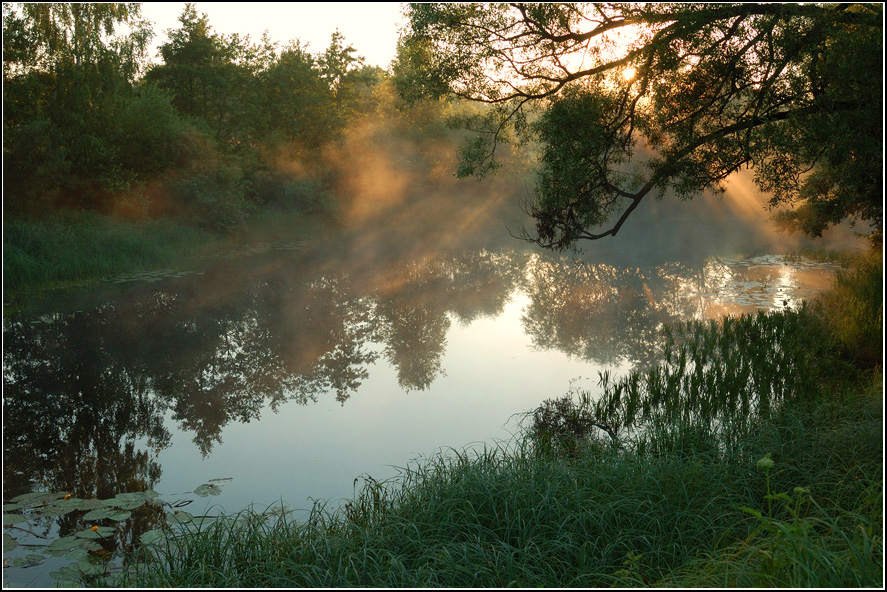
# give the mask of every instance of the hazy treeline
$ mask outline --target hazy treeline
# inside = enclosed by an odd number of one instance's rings
[[[180,216],[202,227],[224,230],[236,229],[261,205],[317,212],[331,208],[327,189],[333,186],[329,164],[323,164],[324,147],[340,139],[348,125],[375,111],[382,97],[393,99],[385,71],[367,64],[337,31],[326,49],[314,54],[296,40],[282,46],[264,37],[256,42],[245,36],[215,34],[207,17],[188,4],[180,16],[178,29],[170,29],[154,64],[149,61],[148,44],[156,32],[141,18],[139,4],[3,4],[4,99],[4,212],[8,217],[39,216],[63,207],[134,217]]]

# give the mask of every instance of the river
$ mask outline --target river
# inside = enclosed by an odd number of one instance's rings
[[[354,494],[363,476],[386,480],[412,460],[454,448],[496,445],[519,431],[520,414],[573,389],[596,390],[600,370],[618,374],[655,361],[661,328],[676,322],[797,306],[828,286],[836,265],[792,256],[727,214],[701,232],[674,237],[667,215],[686,216],[682,203],[668,215],[652,204],[645,215],[657,222],[657,236],[616,240],[578,255],[543,251],[490,229],[494,215],[470,216],[472,204],[461,204],[458,217],[463,234],[408,231],[388,214],[385,224],[347,228],[322,239],[252,245],[188,268],[119,276],[92,287],[52,292],[4,321],[4,502],[30,491],[69,492],[81,498],[108,498],[124,492],[154,490],[163,501],[197,514],[265,507],[281,500],[295,510],[308,510],[317,499],[333,507]],[[20,544],[40,544],[87,526],[81,515],[43,516],[34,511],[31,523],[3,529]],[[51,584],[48,573],[65,560],[52,559],[34,566],[4,568],[4,583],[32,586]],[[31,552],[21,546],[4,554],[10,562]],[[124,535],[134,541],[142,525]],[[433,221],[441,210],[424,208]]]

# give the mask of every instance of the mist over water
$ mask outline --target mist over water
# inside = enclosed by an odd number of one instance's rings
[[[597,372],[655,363],[661,327],[684,320],[797,304],[827,284],[833,267],[773,257],[810,245],[772,230],[763,211],[764,198],[748,192],[747,178],[738,178],[723,199],[706,195],[688,202],[648,199],[615,238],[585,244],[581,253],[549,253],[512,236],[530,224],[519,208],[533,182],[526,169],[476,181],[453,178],[453,145],[404,141],[371,126],[355,130],[341,147],[327,155],[340,180],[340,225],[314,241],[267,244],[257,235],[255,247],[207,261],[203,267],[118,278],[93,288],[58,292],[4,323],[4,497],[34,490],[73,491],[80,497],[108,497],[124,491],[156,490],[164,500],[192,500],[194,512],[237,511],[253,503],[260,507],[281,500],[303,510],[320,498],[334,506],[354,492],[355,478],[365,473],[382,480],[413,459],[446,448],[507,439],[518,428],[515,416],[575,387],[596,388]],[[812,246],[834,248],[854,244],[852,232],[844,230]],[[200,497],[195,490],[212,479],[226,479],[218,497]],[[47,517],[45,526],[63,534],[79,525]]]

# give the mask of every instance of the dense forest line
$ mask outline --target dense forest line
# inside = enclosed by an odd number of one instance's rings
[[[179,17],[179,28],[167,31],[168,39],[159,48],[159,61],[151,63],[147,51],[155,31],[141,18],[139,4],[3,4],[4,97],[4,213],[7,217],[35,219],[62,208],[84,210],[133,218],[175,217],[209,230],[236,231],[260,205],[315,214],[329,209],[330,170],[323,160],[324,148],[339,139],[348,125],[396,102],[387,72],[364,61],[337,31],[324,51],[312,53],[296,39],[282,46],[264,37],[256,42],[246,36],[216,34],[208,18],[189,3]]]

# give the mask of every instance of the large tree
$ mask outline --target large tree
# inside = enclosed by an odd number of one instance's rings
[[[53,202],[98,207],[107,205],[109,194],[129,188],[134,179],[121,154],[120,121],[133,95],[135,81],[144,64],[147,46],[152,34],[148,23],[141,18],[139,4],[33,3],[15,4],[3,3],[3,56],[4,212],[33,209],[40,212]]]
[[[409,24],[401,39],[394,69],[405,95],[447,95],[489,104],[491,108],[468,123],[479,133],[463,153],[463,172],[484,173],[495,165],[495,148],[515,130],[519,137],[540,141],[540,172],[529,210],[536,222],[535,242],[551,248],[567,248],[582,240],[615,235],[644,198],[671,188],[684,199],[709,189],[721,192],[723,180],[744,166],[753,168],[758,186],[771,195],[770,206],[793,206],[780,217],[786,225],[818,237],[827,227],[847,219],[869,221],[877,238],[881,235],[883,209],[882,172],[883,6],[870,4],[669,4],[663,3],[515,4],[413,4],[408,10]]]

